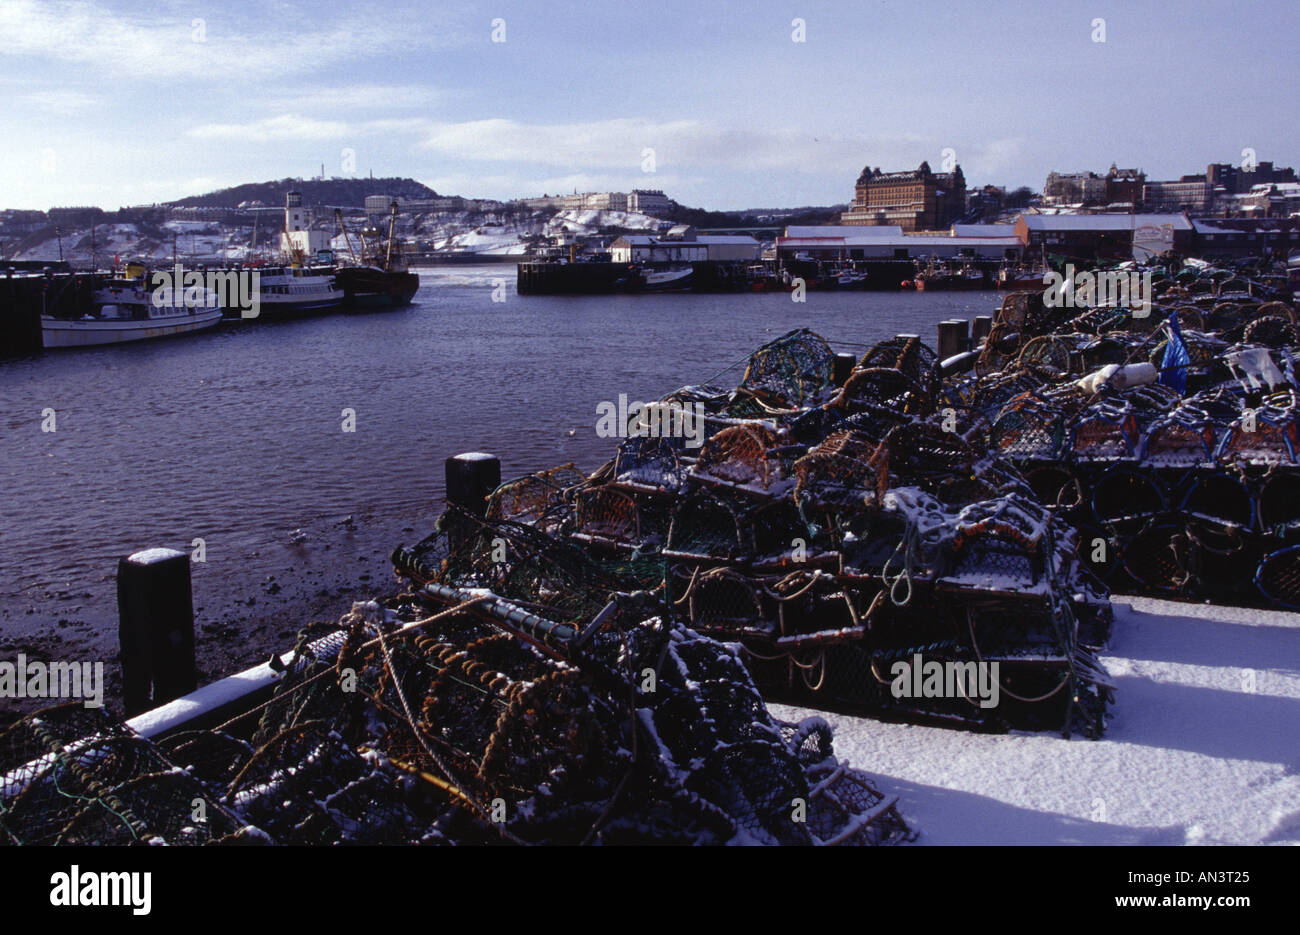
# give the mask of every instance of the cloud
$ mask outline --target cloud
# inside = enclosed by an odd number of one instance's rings
[[[32,92],[22,95],[21,100],[43,110],[64,114],[70,114],[91,109],[100,104],[101,98],[80,91],[65,89],[53,89],[49,90]]]
[[[421,145],[447,157],[552,166],[639,169],[652,149],[656,170],[683,167],[726,167],[736,171],[781,169],[817,173],[856,173],[868,156],[886,165],[898,161],[904,151],[920,151],[920,137],[905,134],[817,135],[791,128],[739,129],[718,128],[695,120],[658,122],[625,118],[562,124],[527,124],[508,119],[497,118],[454,123],[436,123]],[[920,162],[908,155],[903,162]]]
[[[105,7],[96,2],[57,2],[53,0],[5,0],[0,6],[0,54],[35,56],[128,76],[200,80],[226,74],[237,78],[239,66],[270,67],[278,74],[299,74],[362,58],[390,55],[418,45],[428,48],[465,42],[463,31],[445,24],[401,18],[396,21],[373,15],[367,8],[350,4],[350,13],[331,22],[318,16],[271,18],[254,33],[240,33],[234,16],[215,12],[205,17],[177,14],[134,15]]]
[[[400,133],[419,134],[428,131],[431,123],[427,118],[381,118],[353,122],[323,119],[294,114],[282,114],[243,123],[213,123],[197,125],[186,130],[186,136],[194,139],[215,141],[226,140],[250,143],[297,141],[345,140],[373,133]]]
[[[307,91],[293,90],[261,96],[250,101],[250,104],[281,112],[316,112],[324,110],[333,113],[345,111],[382,109],[387,111],[434,107],[447,99],[446,92],[429,86],[415,85],[357,84],[357,85],[317,88]]]

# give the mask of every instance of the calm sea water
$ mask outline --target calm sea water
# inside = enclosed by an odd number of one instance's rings
[[[605,400],[655,398],[684,384],[705,381],[762,343],[795,327],[808,326],[847,351],[900,332],[917,332],[933,344],[937,321],[990,313],[1000,298],[994,293],[810,293],[802,305],[784,295],[680,295],[566,298],[516,296],[513,266],[426,270],[415,305],[390,312],[273,323],[237,323],[206,334],[140,345],[50,353],[41,358],[0,364],[0,465],[4,510],[0,533],[0,635],[15,639],[66,614],[112,616],[115,558],[144,546],[187,548],[195,537],[205,539],[208,564],[195,569],[196,604],[231,604],[232,591],[292,568],[379,554],[368,567],[379,575],[382,556],[399,538],[410,543],[425,532],[442,495],[442,460],[464,450],[499,453],[505,478],[570,461],[589,471],[611,457],[613,445],[595,435],[596,405]],[[353,547],[310,553],[349,515],[356,517]],[[41,432],[43,409],[57,411],[56,432]],[[299,528],[313,530],[307,545],[290,545],[290,533]],[[503,278],[508,286],[506,302],[492,302],[493,286]],[[344,410],[355,411],[355,432],[343,432]],[[732,386],[743,372],[738,367],[718,380]]]

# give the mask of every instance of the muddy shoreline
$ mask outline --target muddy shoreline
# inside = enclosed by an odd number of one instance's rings
[[[417,520],[355,515],[340,519],[326,518],[291,531],[234,559],[192,564],[197,680],[200,686],[266,661],[273,654],[291,650],[301,629],[314,622],[336,622],[355,602],[394,594],[401,589],[388,558],[396,545],[413,543],[431,530],[436,508]],[[114,563],[109,562],[107,571],[93,577],[81,576],[65,585],[10,596],[0,613],[0,661],[15,663],[20,653],[29,661],[103,662],[104,708],[115,717],[123,717]],[[41,698],[0,698],[0,727],[62,700]]]

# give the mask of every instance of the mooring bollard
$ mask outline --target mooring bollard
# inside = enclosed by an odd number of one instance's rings
[[[445,463],[446,499],[451,503],[481,518],[486,513],[487,497],[500,485],[501,471],[499,458],[492,454],[477,452],[468,452],[449,457]]]
[[[117,583],[120,658],[126,714],[134,715],[194,691],[196,687],[193,606],[189,554],[171,549],[156,548],[137,552],[119,560]]]
[[[938,355],[940,359],[945,359],[961,353],[968,349],[968,324],[965,320],[952,319],[938,323]]]
[[[834,360],[832,378],[835,385],[842,386],[846,383],[855,367],[858,359],[854,354],[841,352],[836,354]]]
[[[992,316],[984,315],[975,316],[972,322],[972,330],[971,335],[972,347],[977,347],[981,341],[991,333],[993,322]]]

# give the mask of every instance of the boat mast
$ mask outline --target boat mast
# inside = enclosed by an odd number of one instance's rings
[[[385,270],[391,269],[391,261],[394,231],[398,207],[398,203],[395,198],[391,203],[390,210],[390,219],[387,248],[385,263]]]
[[[356,254],[350,239],[350,236],[344,224],[340,208],[336,207],[334,211],[340,230],[344,236],[348,249],[353,261],[357,265],[361,265],[357,258]],[[364,251],[364,243],[363,245],[363,253]]]

